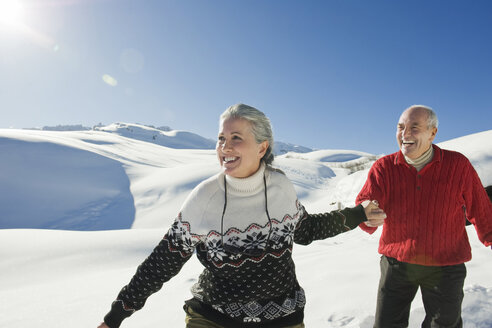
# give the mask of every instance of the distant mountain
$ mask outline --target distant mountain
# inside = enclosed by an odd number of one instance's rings
[[[314,150],[313,149],[306,147],[278,141],[277,141],[275,142],[274,143],[274,154],[277,155],[282,155],[290,152],[301,153],[306,153],[311,152]]]
[[[159,145],[171,148],[180,149],[215,149],[215,142],[216,141],[202,137],[194,133],[176,130],[172,130],[168,127],[157,128],[150,126],[138,124],[122,123],[114,123],[107,126],[95,126],[93,130],[114,133],[124,137],[136,139],[142,141],[150,142]]]
[[[108,125],[104,125],[100,123],[91,128],[81,125],[67,125],[45,126],[41,128],[28,128],[32,130],[55,131],[86,131],[90,130],[114,133],[125,137],[148,142],[171,148],[180,149],[215,149],[216,140],[208,139],[193,133],[184,131],[174,130],[168,126],[164,126],[156,127],[152,125],[147,125],[136,123],[115,123]],[[274,144],[274,153],[276,156],[286,154],[290,152],[297,153],[307,153],[314,150],[307,147],[276,141]]]
[[[31,129],[35,130],[52,131],[85,131],[90,130],[93,128],[82,126],[84,125],[79,124],[77,125],[63,125],[49,126],[45,126],[41,128],[28,128]]]
[[[215,140],[205,138],[190,132],[174,130],[167,126],[160,127],[156,127],[149,125],[122,123],[114,123],[106,126],[99,125],[94,127],[93,130],[115,133],[122,136],[139,140],[153,143],[171,148],[180,149],[215,149],[216,144]],[[299,153],[306,153],[314,151],[307,147],[276,141],[274,144],[274,153],[276,156],[285,154],[290,152]]]

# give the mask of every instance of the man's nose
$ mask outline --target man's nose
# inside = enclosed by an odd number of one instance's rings
[[[404,139],[405,137],[410,135],[410,131],[412,131],[408,128],[404,128],[402,131],[402,135]]]

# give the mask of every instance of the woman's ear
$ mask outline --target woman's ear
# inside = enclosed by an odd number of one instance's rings
[[[269,142],[266,140],[259,144],[259,157],[262,159],[268,149],[269,146]]]

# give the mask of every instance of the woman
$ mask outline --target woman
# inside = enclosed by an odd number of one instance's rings
[[[186,328],[209,327],[280,327],[299,328],[303,327],[304,292],[297,282],[292,255],[293,242],[306,245],[314,240],[326,238],[354,228],[369,217],[368,225],[381,225],[385,214],[374,204],[313,216],[307,214],[297,198],[293,185],[282,172],[271,167],[274,156],[272,151],[273,139],[269,120],[262,112],[250,106],[239,104],[230,107],[222,114],[216,150],[222,172],[202,182],[189,195],[171,228],[150,255],[138,268],[130,283],[122,289],[99,328],[115,328],[120,326],[122,320],[143,307],[147,298],[177,273],[194,252],[205,268],[192,290],[193,298],[185,302]]]

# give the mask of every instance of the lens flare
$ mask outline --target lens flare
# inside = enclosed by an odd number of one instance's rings
[[[0,24],[3,24],[11,26],[22,25],[23,8],[22,4],[16,0],[0,0]]]
[[[107,84],[114,87],[117,86],[118,83],[116,79],[111,76],[107,74],[105,74],[102,76],[102,80]]]

